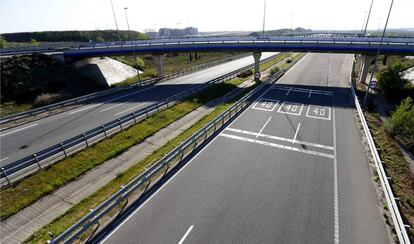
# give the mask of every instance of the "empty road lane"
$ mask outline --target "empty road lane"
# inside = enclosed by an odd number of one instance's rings
[[[0,162],[1,166],[6,165],[19,159],[37,152],[41,150],[94,128],[139,109],[145,107],[190,88],[204,83],[225,74],[253,63],[253,57],[250,56],[229,62],[173,79],[148,87],[144,87],[132,90],[127,92],[114,94],[94,101],[81,107],[27,124],[0,132],[0,138],[1,146],[0,150],[1,154]],[[262,59],[264,59],[277,53],[263,53]]]
[[[279,81],[258,97],[255,102],[227,127],[138,209],[99,241],[107,243],[350,243],[389,243],[381,213],[380,208],[357,127],[348,83],[352,65],[352,55],[324,54],[308,54]]]

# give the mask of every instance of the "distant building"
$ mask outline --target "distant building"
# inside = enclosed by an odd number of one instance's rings
[[[198,29],[193,27],[186,27],[188,28],[180,29],[164,28],[160,28],[158,34],[159,32],[159,37],[176,37],[191,36],[198,35]]]

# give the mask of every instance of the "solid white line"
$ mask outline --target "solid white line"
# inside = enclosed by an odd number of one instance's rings
[[[296,143],[305,145],[313,147],[321,148],[329,150],[331,150],[335,149],[331,146],[324,145],[313,143],[297,140]],[[275,140],[284,141],[292,143],[294,142],[292,139],[275,136],[264,134],[260,134],[259,137],[262,137]],[[230,128],[226,128],[225,130],[231,131],[254,136],[258,135],[258,133],[249,131],[236,129]]]
[[[4,160],[6,160],[10,157],[8,157],[1,159],[0,162]]]
[[[273,117],[270,116],[266,123],[265,123],[259,132],[256,136],[256,138],[260,135],[263,130],[271,119]]]
[[[334,221],[335,225],[334,230],[335,228],[334,234],[334,238],[335,244],[339,244],[339,209],[338,188],[337,161],[336,140],[336,129],[335,112],[335,108],[333,108],[333,134],[334,154]]]
[[[182,244],[186,238],[193,228],[195,226],[191,225],[187,231],[178,243],[178,244]]]
[[[226,134],[222,133],[218,136],[221,136],[237,140],[249,142],[267,146],[269,146],[287,150],[299,152],[307,154],[329,158],[333,159],[335,155],[315,151],[298,148],[279,144],[262,141],[254,139],[247,138]]]
[[[296,143],[296,140],[300,126],[301,126],[301,123],[299,123],[297,128],[293,139],[293,143]]]
[[[115,108],[129,102],[134,100],[136,98],[132,98],[134,99],[131,99],[122,103],[117,104],[113,106],[106,108],[102,110],[100,110],[100,112],[104,112],[113,108]]]
[[[12,134],[16,132],[24,130],[38,125],[38,123],[36,123],[31,125],[15,130],[7,133],[1,134],[0,133],[0,137]]]

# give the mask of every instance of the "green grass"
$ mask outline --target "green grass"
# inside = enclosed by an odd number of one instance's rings
[[[364,113],[368,123],[376,145],[381,158],[385,163],[386,167],[385,168],[387,175],[392,178],[391,185],[397,197],[399,196],[402,213],[412,227],[414,224],[414,179],[411,173],[409,166],[395,140],[387,134],[380,118],[378,114],[369,112]],[[413,229],[410,227],[409,232],[411,240],[413,239],[414,235]]]
[[[132,146],[138,144],[153,134],[209,101],[221,96],[233,89],[239,84],[244,81],[240,79],[236,79],[225,83],[218,84],[213,87],[190,98],[172,107],[162,111],[121,132],[116,134],[110,138],[95,144],[54,164],[46,169],[20,181],[12,186],[1,191],[0,212],[0,217],[2,220],[15,213],[34,202],[43,196],[49,194],[65,184],[75,179],[84,173],[102,163],[122,153]]]
[[[289,52],[285,53],[283,53],[278,56],[275,58],[268,61],[264,63],[260,64],[260,71],[263,71],[278,63],[284,59],[285,59],[293,54]]]
[[[155,152],[133,166],[118,177],[107,184],[99,190],[90,196],[74,206],[64,214],[53,221],[48,225],[42,228],[25,241],[27,243],[44,243],[50,238],[48,232],[52,233],[56,236],[61,233],[90,211],[91,208],[94,208],[119,190],[121,186],[126,184],[145,171],[145,167],[153,164],[156,162],[166,154],[176,147],[183,141],[190,137],[194,133],[200,129],[206,124],[211,121],[233,104],[243,95],[250,91],[253,87],[245,89],[241,94],[230,102],[217,106],[214,111],[204,117],[191,127],[169,142],[164,146],[157,150]],[[239,82],[233,81],[233,82],[237,83]]]
[[[0,105],[0,117],[5,117],[10,115],[15,114],[26,111],[30,110],[32,107],[32,105],[27,103],[19,104],[15,102],[7,102]]]

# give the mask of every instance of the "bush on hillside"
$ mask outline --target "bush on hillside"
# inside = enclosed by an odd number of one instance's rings
[[[386,125],[386,129],[388,133],[403,140],[405,142],[412,145],[414,144],[414,106],[413,101],[409,96],[401,102],[401,103],[392,114],[390,120]]]
[[[247,70],[243,72],[238,75],[236,76],[240,78],[245,78],[250,76],[253,75],[253,71],[249,69],[250,70]]]
[[[382,91],[384,95],[393,100],[395,100],[402,97],[402,95],[406,95],[408,90],[412,87],[408,80],[402,78],[401,72],[404,70],[404,66],[400,63],[391,66],[385,70],[380,74],[379,81],[379,86]]]
[[[279,67],[276,67],[272,68],[270,72],[271,74],[272,75],[273,75],[279,71],[280,71],[280,68]]]

